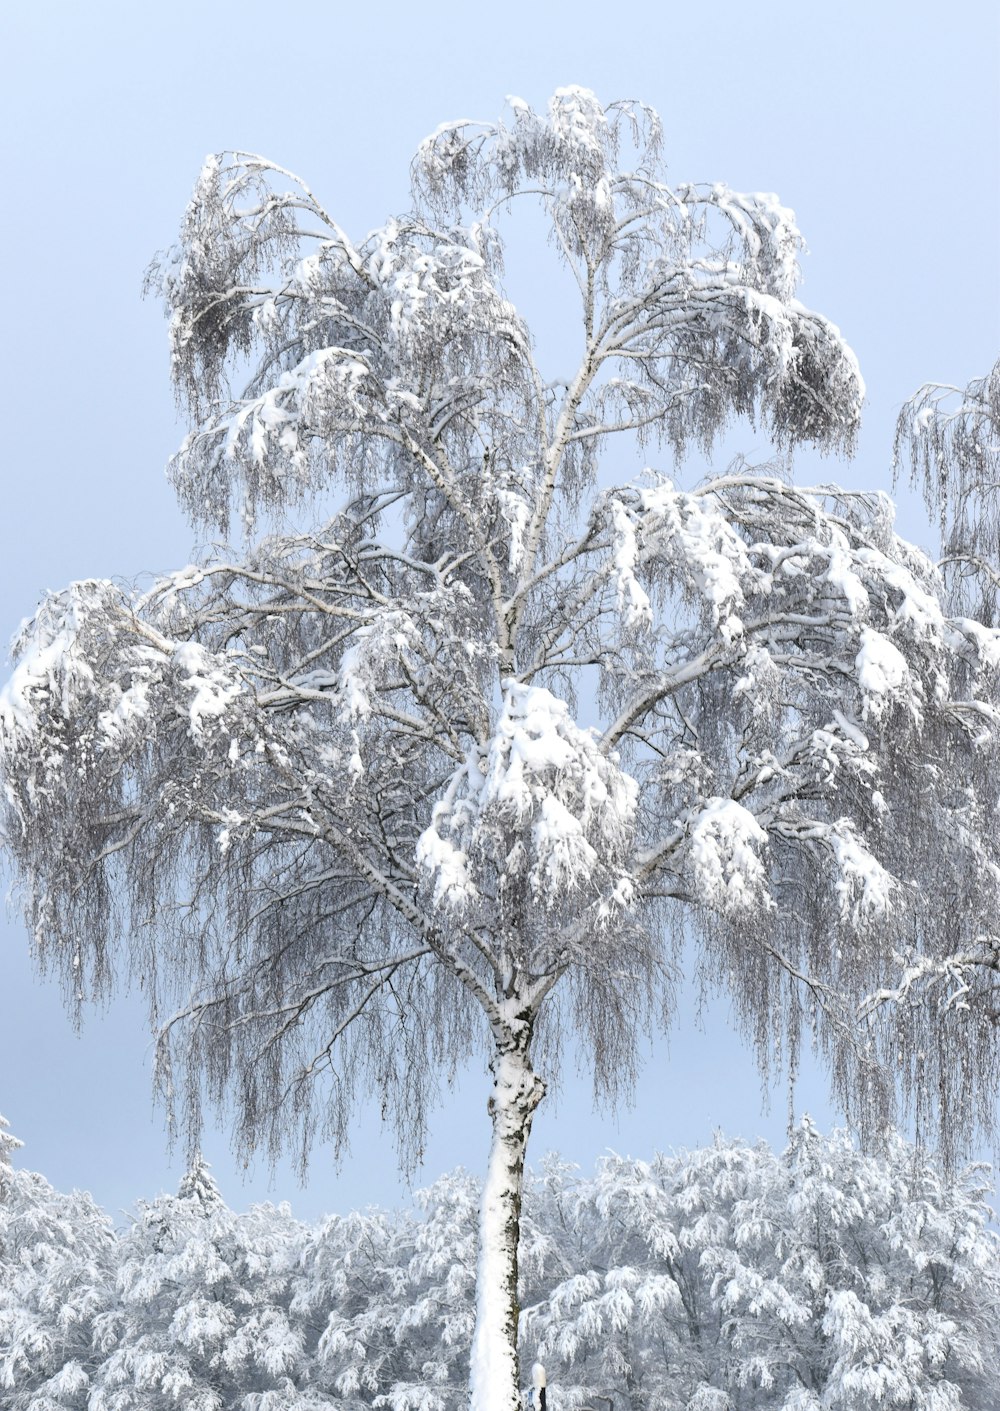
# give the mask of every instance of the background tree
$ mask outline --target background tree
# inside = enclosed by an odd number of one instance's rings
[[[117,1240],[114,1300],[94,1322],[93,1339],[98,1354],[88,1411],[160,1411],[180,1405],[204,1411],[281,1411],[285,1407],[308,1411],[326,1400],[312,1397],[307,1383],[304,1330],[289,1319],[291,1284],[305,1232],[284,1206],[258,1205],[239,1215],[224,1202],[206,1164],[198,1158],[183,1178],[176,1196],[166,1195],[140,1205],[135,1218]]]
[[[806,1118],[783,1153],[720,1138],[709,1148],[641,1161],[610,1156],[588,1177],[552,1157],[526,1185],[520,1284],[522,1352],[545,1357],[554,1411],[590,1406],[616,1411],[778,1411],[865,1411],[872,1405],[940,1411],[993,1411],[1000,1372],[1000,1247],[988,1220],[982,1168],[948,1176],[938,1164],[894,1136],[881,1156],[862,1155],[843,1132],[824,1138]],[[172,1195],[141,1203],[127,1227],[117,1231],[86,1196],[59,1194],[36,1173],[5,1167],[1,1213],[0,1388],[12,1411],[130,1411],[182,1406],[200,1411],[457,1411],[467,1403],[479,1184],[461,1171],[441,1178],[419,1196],[419,1210],[357,1212],[306,1228],[270,1204],[232,1212],[199,1162]]]
[[[892,1008],[895,1020],[897,1061],[920,1090],[930,1093],[942,1065],[951,1067],[950,1101],[969,1118],[995,1102],[1000,1046],[997,1041],[1000,1018],[1000,940],[994,891],[998,868],[994,811],[987,808],[971,826],[976,856],[970,860],[969,885],[995,901],[989,911],[967,903],[961,889],[944,891],[950,904],[937,946],[928,950],[911,941],[899,947],[893,979],[872,997],[868,1008]],[[896,476],[907,466],[941,532],[941,557],[939,565],[947,608],[964,627],[973,622],[997,624],[1000,579],[1000,363],[964,388],[927,382],[904,406],[897,422],[894,451]],[[985,696],[979,707],[987,731],[998,717],[996,692]],[[977,781],[957,775],[955,784],[971,796]],[[979,1081],[984,1072],[991,1074],[984,1092]]]
[[[858,1411],[873,1406],[934,1408],[989,1407],[995,1399],[1000,1353],[995,1327],[1000,1300],[996,1234],[988,1228],[982,1169],[971,1168],[956,1179],[895,1136],[882,1156],[862,1156],[843,1131],[826,1138],[805,1118],[784,1153],[719,1138],[713,1147],[646,1162],[609,1157],[589,1179],[553,1170],[540,1206],[530,1202],[534,1218],[567,1255],[567,1273],[525,1311],[525,1342],[546,1360],[562,1406],[608,1404],[633,1411],[658,1406],[670,1411],[753,1411],[773,1406],[788,1411]],[[552,1218],[553,1200],[564,1218]]]
[[[86,1411],[100,1360],[93,1338],[94,1323],[113,1305],[117,1249],[112,1222],[86,1192],[59,1193],[41,1174],[13,1166],[9,1155],[22,1144],[7,1133],[7,1121],[0,1116],[0,1402],[11,1411]]]
[[[313,1385],[337,1400],[361,1408],[374,1404],[391,1406],[392,1411],[447,1411],[467,1401],[469,1354],[473,1334],[479,1183],[461,1171],[440,1178],[416,1196],[419,1212],[358,1211],[346,1217],[333,1216],[311,1231],[303,1247],[292,1307],[293,1315],[312,1324]]]
[[[347,1140],[353,1097],[370,1091],[397,1128],[404,1162],[416,1159],[435,1083],[473,1051],[489,1055],[493,1143],[481,1209],[472,1395],[478,1408],[517,1406],[517,1254],[524,1155],[533,1114],[570,1035],[590,1061],[599,1097],[628,1089],[643,1026],[669,1021],[675,945],[689,926],[703,983],[726,988],[763,1064],[796,1057],[802,1021],[810,1023],[844,1107],[867,1127],[884,1127],[893,1096],[878,1059],[880,1013],[859,1033],[854,1005],[883,984],[902,942],[940,954],[946,899],[971,925],[999,899],[979,875],[995,799],[994,631],[944,612],[934,566],[893,534],[889,503],[738,468],[686,493],[652,470],[611,488],[597,479],[607,441],[706,448],[734,414],[760,422],[778,444],[850,449],[864,392],[855,361],[834,326],[796,301],[800,239],[792,214],[772,197],[664,183],[654,113],[566,88],[541,116],[515,100],[508,125],[446,124],[414,160],[414,210],[354,244],[299,178],[246,152],[209,160],[186,215],[180,244],[150,274],[170,311],[174,379],[195,420],[171,473],[192,519],[224,530],[235,509],[247,540],[136,592],[109,582],[83,582],[47,599],[23,635],[1,710],[8,836],[43,963],[60,968],[72,1004],[112,986],[116,950],[149,994],[163,1090],[196,1141],[203,1099],[233,1103],[241,1148]],[[536,203],[579,305],[579,363],[566,380],[546,376],[501,282],[505,213],[522,197]],[[996,1087],[990,1058],[943,1047],[919,1099],[957,1127],[968,1112],[947,1102],[952,1081]],[[289,519],[336,492],[346,498],[320,527],[291,529]]]
[[[974,379],[963,389],[950,385],[927,383],[904,405],[897,423],[894,452],[896,475],[908,461],[913,481],[921,486],[927,507],[941,528],[943,557],[940,564],[954,597],[992,624],[997,618],[997,588],[1000,581],[1000,526],[997,491],[1000,486],[1000,360],[985,377]]]

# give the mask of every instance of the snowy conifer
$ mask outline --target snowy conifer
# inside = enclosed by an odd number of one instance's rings
[[[9,1131],[9,1121],[0,1113],[0,1167],[9,1167],[12,1153],[24,1144]]]
[[[87,1411],[98,1361],[93,1342],[94,1321],[106,1312],[114,1298],[115,1242],[111,1222],[86,1192],[62,1193],[53,1188],[40,1174],[10,1165],[9,1152],[22,1144],[6,1132],[7,1122],[0,1117],[0,1404],[8,1411]]]
[[[183,1201],[195,1201],[207,1208],[217,1204],[221,1201],[221,1194],[214,1178],[211,1174],[210,1164],[198,1153],[189,1165],[178,1187],[177,1198]]]
[[[592,1405],[603,1396],[638,1411],[654,1406],[673,1411],[700,1406],[737,1411],[867,1411],[871,1407],[920,1407],[927,1411],[992,1408],[1000,1378],[1000,1252],[996,1234],[988,1229],[979,1171],[948,1181],[932,1162],[896,1138],[883,1157],[862,1156],[843,1132],[825,1138],[806,1120],[780,1158],[765,1147],[720,1141],[709,1148],[647,1163],[608,1158],[594,1178],[572,1181],[561,1199],[572,1214],[572,1234],[588,1253],[526,1313],[526,1340],[545,1360],[563,1405]]]
[[[336,1399],[361,1408],[376,1399],[394,1411],[458,1411],[468,1400],[469,1352],[474,1326],[478,1182],[458,1171],[416,1194],[418,1212],[365,1211],[326,1220],[307,1238],[294,1286],[292,1313],[313,1330],[314,1385]]]
[[[527,1187],[521,1264],[522,1352],[547,1367],[549,1411],[610,1404],[619,1410],[866,1411],[873,1406],[942,1411],[993,1411],[1000,1371],[1000,1241],[987,1225],[982,1171],[949,1177],[922,1153],[894,1138],[882,1156],[864,1156],[842,1132],[825,1139],[806,1119],[783,1154],[722,1138],[706,1149],[643,1161],[610,1156],[588,1177],[551,1158]],[[307,1230],[270,1205],[230,1212],[202,1163],[182,1183],[183,1193],[141,1205],[133,1224],[118,1234],[87,1197],[59,1195],[39,1176],[8,1167],[0,1223],[0,1403],[16,1411],[314,1411],[335,1406],[354,1411],[460,1411],[467,1403],[478,1229],[476,1183],[457,1171],[424,1191],[417,1210],[353,1213]]]
[[[304,1374],[304,1336],[289,1321],[290,1284],[302,1231],[285,1209],[259,1205],[239,1216],[224,1203],[205,1163],[199,1158],[182,1180],[177,1196],[163,1196],[140,1207],[139,1215],[117,1242],[116,1303],[95,1322],[95,1339],[102,1354],[88,1411],[166,1411],[179,1405],[202,1411],[309,1411],[313,1404],[298,1385]]]

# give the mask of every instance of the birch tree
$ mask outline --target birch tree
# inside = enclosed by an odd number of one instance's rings
[[[903,945],[896,954],[894,978],[871,997],[865,1008],[893,1012],[897,1061],[925,1100],[917,1104],[918,1118],[931,1116],[929,1099],[944,1065],[957,1081],[944,1081],[949,1100],[967,1120],[995,1103],[1000,1015],[1000,945],[995,894],[998,860],[990,811],[973,824],[976,859],[969,879],[990,905],[966,907],[957,895],[934,947],[924,948],[916,940]],[[962,386],[925,383],[902,408],[897,424],[894,451],[895,475],[908,467],[940,532],[940,570],[948,610],[959,622],[996,625],[1000,571],[1000,361],[988,373]],[[955,782],[971,796],[977,782],[958,775]],[[945,1123],[946,1152],[949,1156],[954,1128]],[[991,1074],[986,1095],[979,1080],[985,1071]]]
[[[946,384],[925,383],[904,406],[897,421],[894,455],[897,476],[907,462],[914,482],[922,489],[926,505],[940,526],[942,538],[942,568],[954,598],[992,623],[997,617],[997,585],[1000,580],[1000,524],[997,491],[1000,480],[1000,360],[986,376],[974,379],[964,388]]]
[[[792,213],[773,196],[665,182],[655,113],[561,89],[541,114],[517,99],[499,124],[446,123],[416,153],[411,211],[354,242],[302,179],[257,155],[230,151],[206,162],[175,246],[149,273],[169,312],[174,382],[193,423],[170,474],[193,523],[242,538],[141,591],[89,581],[48,596],[22,635],[0,713],[8,838],[42,964],[61,973],[71,1005],[107,991],[123,967],[147,990],[166,1103],[196,1142],[205,1100],[233,1111],[237,1148],[307,1153],[317,1137],[345,1147],[355,1098],[370,1096],[397,1130],[403,1164],[416,1162],[436,1087],[473,1053],[490,1064],[492,1145],[482,1197],[471,1389],[477,1411],[518,1408],[518,1240],[523,1166],[533,1116],[569,1040],[590,1064],[598,1098],[628,1092],[641,1033],[669,1022],[681,932],[691,937],[701,983],[723,989],[763,1065],[795,1062],[806,1024],[849,1116],[880,1130],[892,1108],[884,1005],[859,1029],[856,1004],[881,988],[903,943],[940,955],[948,908],[974,919],[998,901],[995,877],[981,878],[996,804],[996,632],[946,610],[935,566],[894,534],[890,502],[741,466],[686,490],[643,463],[649,449],[704,454],[734,417],[764,429],[778,448],[852,449],[864,391],[856,361],[836,327],[796,300],[801,239]],[[502,285],[508,212],[529,201],[545,221],[551,255],[578,304],[578,365],[564,378],[539,365],[531,332]],[[997,1080],[990,1055],[944,1052],[934,1071],[944,1121],[953,1080],[991,1101]]]

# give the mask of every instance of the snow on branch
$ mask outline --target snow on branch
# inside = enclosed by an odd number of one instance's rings
[[[631,900],[631,887],[623,865],[633,826],[638,793],[636,782],[619,769],[617,759],[604,755],[593,732],[581,730],[571,718],[566,704],[541,687],[524,686],[514,680],[503,682],[504,705],[487,748],[473,747],[463,765],[453,775],[417,845],[417,859],[433,879],[436,900],[458,907],[480,895],[484,885],[495,886],[502,906],[504,889],[525,882],[534,901],[549,909],[577,891],[602,896],[596,913],[602,922]],[[489,883],[475,883],[480,867],[493,873]]]

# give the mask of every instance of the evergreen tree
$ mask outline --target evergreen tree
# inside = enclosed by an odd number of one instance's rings
[[[88,1411],[100,1358],[92,1339],[94,1323],[113,1305],[116,1245],[111,1221],[86,1193],[64,1194],[55,1190],[40,1174],[15,1167],[9,1157],[22,1144],[8,1133],[6,1120],[0,1117],[0,1403],[9,1411]]]
[[[289,1319],[290,1285],[303,1232],[284,1207],[255,1206],[245,1215],[235,1214],[223,1201],[206,1163],[198,1158],[184,1176],[176,1196],[163,1196],[144,1205],[117,1243],[116,1303],[95,1321],[94,1337],[102,1355],[88,1411],[167,1411],[182,1405],[188,1411],[309,1411],[314,1404],[303,1385],[307,1379],[303,1332]]]

